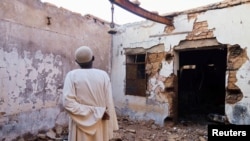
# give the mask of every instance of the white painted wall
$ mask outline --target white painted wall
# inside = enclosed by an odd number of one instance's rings
[[[207,19],[209,28],[214,28],[214,34],[218,41],[223,44],[232,44],[230,45],[239,44],[243,49],[247,47],[247,51],[248,57],[250,54],[250,20],[248,15],[250,14],[250,3],[239,6],[231,7],[224,9],[216,10],[207,12],[199,16],[199,20],[203,20]],[[237,81],[236,85],[240,88],[243,94],[243,99],[239,102],[235,104],[226,104],[225,111],[229,121],[234,124],[250,124],[250,68],[250,64],[249,59],[237,72]],[[243,111],[245,113],[239,113]],[[244,115],[245,116],[241,116],[241,114]]]
[[[98,19],[93,16],[85,16],[51,5],[40,2],[40,0],[1,0],[0,9],[0,140],[10,141],[27,133],[36,134],[40,131],[48,130],[53,128],[57,125],[67,127],[68,123],[68,118],[61,104],[61,99],[64,77],[69,70],[80,67],[74,62],[74,52],[77,47],[84,45],[90,46],[93,50],[95,57],[94,67],[102,69],[110,73],[111,63],[110,56],[111,44],[111,36],[108,34],[109,24]],[[47,24],[47,17],[51,17],[51,25]]]
[[[144,22],[139,22],[131,24],[127,24],[117,28],[118,33],[113,36],[113,46],[112,73],[111,73],[114,97],[118,113],[119,114],[129,115],[131,118],[140,119],[154,119],[156,123],[163,125],[163,121],[169,115],[168,102],[160,102],[150,98],[133,96],[129,95],[125,95],[125,61],[124,48],[131,48],[142,47],[146,49],[159,44],[164,44],[165,48],[165,51],[170,51],[174,45],[178,45],[179,41],[185,39],[186,34],[181,34],[173,36],[163,36],[159,38],[157,35],[164,34],[165,25],[156,23],[151,21],[146,21]],[[163,69],[160,73],[162,76],[167,77],[173,72],[173,62],[170,63],[163,61]],[[188,31],[192,30],[192,23],[188,22],[187,19],[181,16],[174,21],[177,22],[179,20],[183,22],[189,23],[184,27],[178,24],[176,24],[177,27],[181,26],[181,30]],[[158,84],[154,83],[153,87],[157,87]],[[148,81],[155,81],[153,79]],[[154,36],[156,37],[149,37]]]
[[[165,47],[165,51],[170,51],[174,46],[178,45],[180,41],[186,38],[187,34],[180,34],[165,36],[156,36],[159,35],[164,34],[165,25],[164,25],[149,21],[128,24],[117,27],[118,33],[113,36],[112,69],[112,81],[115,103],[117,107],[117,111],[121,114],[128,115],[133,118],[142,119],[154,119],[157,123],[162,124],[164,119],[169,115],[168,102],[159,103],[159,102],[142,97],[140,97],[125,95],[125,61],[124,48],[134,48],[139,47],[148,48],[163,43]],[[250,3],[242,5],[234,6],[222,9],[215,9],[206,11],[198,14],[197,19],[188,19],[187,13],[174,17],[174,21],[175,29],[172,33],[184,32],[188,32],[192,31],[194,21],[207,21],[208,25],[208,29],[213,29],[213,34],[221,44],[227,44],[231,45],[238,44],[243,48],[247,48],[248,56],[250,53],[250,19],[248,15],[250,15]],[[250,64],[248,60],[240,69],[237,73],[237,86],[242,90],[244,97],[241,101],[234,105],[226,104],[225,112],[230,122],[234,124],[250,124],[250,114],[244,114],[248,116],[243,119],[237,115],[237,110],[243,109],[246,113],[250,113],[250,74],[249,76]],[[170,69],[177,68],[174,63],[164,65],[160,74],[165,77],[171,73]],[[175,69],[171,72],[175,72]]]

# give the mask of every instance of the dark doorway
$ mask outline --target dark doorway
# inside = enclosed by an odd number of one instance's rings
[[[225,109],[225,78],[227,54],[227,48],[221,47],[216,47],[216,49],[197,50],[181,51],[179,53],[179,60],[178,83],[178,119],[183,120],[207,120],[208,114],[215,114],[224,115]]]

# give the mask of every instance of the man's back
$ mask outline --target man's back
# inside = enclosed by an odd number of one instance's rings
[[[113,101],[111,85],[110,79],[108,75],[105,71],[97,69],[92,68],[92,64],[94,60],[93,52],[88,46],[83,46],[78,48],[75,52],[75,62],[79,65],[81,69],[76,69],[69,72],[67,74],[64,81],[63,94],[63,105],[69,116],[69,141],[107,141],[113,137],[113,131],[118,129],[118,124],[114,105]]]
[[[91,106],[97,106],[106,107],[106,99],[108,95],[108,90],[110,86],[110,81],[109,77],[106,72],[98,69],[90,68],[92,69],[77,69],[70,72],[69,72],[68,76],[74,85],[75,91],[77,98],[77,100],[79,103]]]

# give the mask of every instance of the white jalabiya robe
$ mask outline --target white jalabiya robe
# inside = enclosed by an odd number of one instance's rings
[[[97,69],[92,68],[90,69],[78,69],[68,72],[66,76],[64,81],[63,94],[63,105],[70,117],[69,122],[69,134],[68,141],[107,141],[113,137],[113,131],[118,129],[118,125],[117,118],[114,106],[111,85],[110,79],[108,75],[105,71]],[[106,106],[110,116],[110,120],[103,120],[101,119],[106,109]]]

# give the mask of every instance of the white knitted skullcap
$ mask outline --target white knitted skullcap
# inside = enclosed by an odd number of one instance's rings
[[[92,50],[87,46],[82,46],[78,48],[75,52],[75,58],[78,63],[83,63],[90,62],[92,60],[93,54]]]

